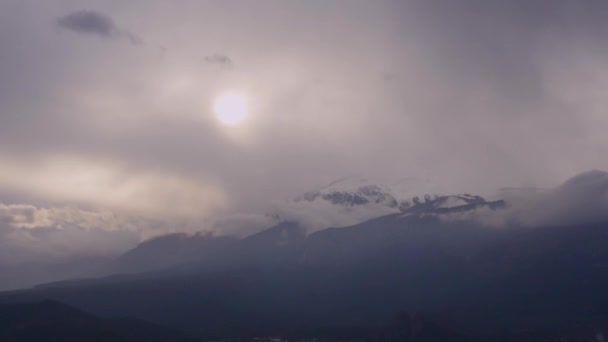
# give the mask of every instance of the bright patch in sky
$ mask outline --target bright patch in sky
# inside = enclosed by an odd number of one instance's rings
[[[213,109],[216,116],[223,124],[230,125],[235,125],[244,121],[248,114],[247,102],[244,96],[233,93],[224,93],[216,98],[213,105]]]

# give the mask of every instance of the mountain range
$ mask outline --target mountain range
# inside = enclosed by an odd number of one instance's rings
[[[595,340],[608,330],[608,243],[608,220],[554,225],[489,227],[463,214],[481,210],[493,212],[508,210],[510,204],[502,200],[489,201],[480,196],[468,194],[414,196],[408,202],[379,186],[321,191],[301,197],[295,201],[319,202],[338,207],[380,206],[394,209],[391,213],[343,227],[329,227],[311,232],[299,222],[286,220],[255,234],[241,238],[202,234],[172,234],[148,240],[119,257],[107,266],[107,277],[63,281],[40,285],[33,289],[0,293],[0,303],[34,303],[46,300],[57,301],[104,319],[127,317],[175,329],[204,340],[245,340],[257,337],[280,336],[294,339],[431,341],[435,340],[506,341],[558,341],[562,339]]]

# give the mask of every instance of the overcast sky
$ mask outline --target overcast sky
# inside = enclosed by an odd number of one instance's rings
[[[504,186],[554,186],[582,171],[608,168],[608,96],[608,2],[601,0],[351,0],[169,1],[133,0],[0,0],[0,201],[5,205],[76,207],[89,213],[107,212],[159,219],[208,218],[219,213],[262,211],[272,201],[289,198],[344,176],[372,177],[388,182],[405,177],[428,178],[452,191],[487,193]],[[243,123],[231,126],[220,124],[212,110],[214,99],[229,91],[247,96],[249,115]]]

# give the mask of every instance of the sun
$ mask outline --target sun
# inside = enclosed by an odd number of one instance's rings
[[[216,116],[220,122],[226,125],[235,125],[243,122],[246,118],[248,114],[247,101],[244,96],[234,93],[223,93],[214,100],[213,109]]]

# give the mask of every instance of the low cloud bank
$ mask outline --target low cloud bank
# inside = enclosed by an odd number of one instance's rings
[[[39,208],[34,206],[18,204],[10,205],[0,204],[0,266],[8,266],[31,262],[48,263],[59,263],[69,261],[73,256],[94,257],[109,257],[122,252],[132,247],[141,241],[142,233],[137,222],[108,213],[87,211],[73,208]]]
[[[268,214],[240,213],[213,217],[203,220],[184,220],[168,219],[163,221],[70,207],[52,207],[44,208],[26,204],[0,204],[0,267],[13,266],[30,262],[63,262],[78,257],[115,257],[148,238],[174,232],[205,232],[221,235],[245,237],[265,229],[281,221],[296,221],[310,233],[329,227],[345,227],[384,215],[399,213],[399,209],[375,204],[356,206],[337,205],[320,199],[312,201],[294,201],[276,202]],[[507,203],[506,208],[494,210],[486,207],[466,212],[441,215],[442,220],[471,220],[490,227],[532,227],[581,224],[595,222],[608,221],[608,173],[601,171],[589,171],[573,177],[554,189],[545,190],[527,189],[504,192],[503,197]]]
[[[313,201],[294,201],[279,203],[276,204],[273,210],[278,219],[285,221],[292,221],[297,222],[310,233],[326,228],[333,227],[343,227],[353,225],[378,217],[391,214],[398,213],[399,209],[376,204],[371,204],[356,206],[346,206],[333,204],[322,199],[317,199]]]
[[[458,220],[462,219],[476,221],[486,225],[498,227],[511,227],[516,226],[529,227],[571,225],[608,221],[608,172],[594,170],[579,174],[569,179],[561,185],[552,189],[523,189],[504,191],[500,195],[507,203],[507,208],[500,210],[492,210],[488,208],[482,208],[469,212],[442,216],[443,220]]]
[[[513,188],[500,190],[495,198],[504,200],[507,205],[503,208],[493,209],[489,206],[481,206],[477,209],[445,214],[434,214],[444,221],[465,220],[476,222],[489,227],[529,227],[573,225],[608,221],[608,171],[593,170],[576,175],[555,188],[550,189],[528,188]],[[359,206],[342,206],[319,199],[312,201],[291,201],[276,203],[272,211],[277,220],[299,222],[309,233],[330,227],[341,227],[353,225],[384,215],[399,213],[398,209],[380,205],[371,204]]]

